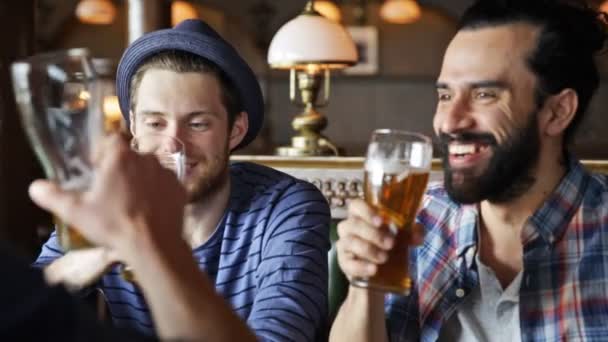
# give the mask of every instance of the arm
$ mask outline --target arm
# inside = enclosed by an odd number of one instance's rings
[[[82,193],[65,191],[49,181],[36,181],[30,188],[30,196],[40,206],[52,212],[79,229],[84,236],[95,244],[107,247],[116,252],[118,256],[132,267],[149,305],[160,337],[164,339],[211,340],[218,341],[254,341],[254,337],[243,322],[238,318],[217,294],[194,262],[190,250],[175,227],[181,227],[183,220],[183,210],[187,200],[185,191],[172,172],[162,167],[154,156],[137,155],[130,150],[125,141],[115,137],[107,143],[97,164],[95,179],[90,189]]]
[[[143,292],[151,310],[159,336],[168,339],[177,339],[211,341],[255,341],[255,338],[246,325],[233,311],[223,298],[216,293],[215,289],[193,259],[190,247],[182,240],[178,238],[170,240],[154,241],[153,237],[139,235],[138,239],[131,242],[133,248],[125,247],[120,250],[130,251],[124,255],[126,262],[133,267],[135,277]],[[139,231],[149,231],[155,228],[139,226]]]
[[[387,252],[394,245],[394,240],[391,235],[378,229],[380,223],[371,208],[362,201],[353,201],[349,207],[349,215],[348,219],[339,223],[338,228],[339,238],[337,242],[338,260],[341,268],[348,278],[359,277],[371,277],[376,273],[378,265],[384,263],[388,256]],[[385,325],[384,302],[384,293],[350,286],[347,297],[340,309],[331,329],[330,340],[334,342],[341,341],[355,342],[360,341],[387,341],[387,333]]]
[[[330,341],[334,342],[341,341],[353,342],[360,341],[403,341],[415,341],[419,339],[417,300],[416,287],[414,283],[411,294],[407,297],[395,295],[389,295],[386,299],[383,293],[350,286],[348,295],[335,320],[330,335]],[[371,207],[361,200],[351,202],[347,219],[341,222],[338,226],[339,239],[337,243],[338,258],[340,266],[348,278],[357,277],[367,278],[376,274],[378,266],[386,261],[388,257],[387,253],[393,246],[395,242],[392,235],[386,231],[379,229],[382,221],[375,213]],[[416,224],[413,228],[413,244],[418,245],[423,242],[422,226]],[[410,264],[410,275],[415,278],[416,270],[416,253],[415,249],[411,251]]]
[[[350,342],[365,341],[375,341],[379,342],[388,341],[385,324],[384,303],[384,294],[380,292],[370,291],[369,290],[350,286],[348,291],[348,295],[341,307],[337,315],[331,330],[330,341],[346,341]]]
[[[327,296],[329,233],[330,214],[327,202],[320,192],[311,184],[298,181],[286,189],[279,197],[269,217],[262,241],[261,261],[256,273],[259,290],[256,295],[247,323],[261,340],[284,341],[312,341],[326,338],[327,332],[328,300]]]

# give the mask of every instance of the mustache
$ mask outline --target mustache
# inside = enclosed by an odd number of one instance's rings
[[[441,133],[438,136],[439,144],[447,147],[448,144],[453,142],[466,143],[483,143],[489,145],[496,145],[498,144],[495,138],[492,134],[487,133],[465,132],[451,134]]]

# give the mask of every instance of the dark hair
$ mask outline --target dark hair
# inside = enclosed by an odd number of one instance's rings
[[[579,104],[575,117],[565,132],[565,142],[570,142],[588,107],[590,101],[599,84],[599,76],[594,56],[605,47],[607,36],[605,14],[596,11],[582,1],[544,0],[478,0],[465,12],[460,22],[460,29],[466,30],[521,22],[538,26],[541,30],[536,48],[528,59],[528,64],[532,72],[538,77],[539,83],[535,95],[538,107],[542,105],[548,96],[554,95],[567,88],[575,90],[578,96]]]
[[[202,57],[188,52],[176,50],[167,50],[153,56],[143,62],[139,67],[131,80],[130,99],[130,109],[134,110],[136,103],[136,92],[146,71],[153,69],[169,70],[179,73],[194,72],[198,72],[215,76],[219,83],[221,88],[222,101],[228,114],[228,127],[231,128],[237,116],[243,109],[243,105],[238,92],[232,83],[220,68],[210,61]]]

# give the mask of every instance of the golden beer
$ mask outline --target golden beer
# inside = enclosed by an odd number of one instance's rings
[[[388,252],[388,258],[385,263],[378,265],[376,274],[368,278],[354,277],[350,280],[353,286],[365,287],[405,295],[409,295],[412,285],[412,281],[409,274],[409,247],[414,244],[414,227],[414,222],[417,212],[426,189],[432,162],[432,142],[430,138],[424,135],[400,130],[388,129],[378,129],[373,132],[367,151],[365,163],[364,186],[364,194],[366,203],[375,209],[382,222],[379,228],[393,235],[395,239],[394,247]]]
[[[65,253],[71,250],[87,248],[93,247],[93,245],[86,239],[76,230],[68,225],[62,220],[55,217],[54,219],[56,230],[58,240]]]
[[[364,185],[364,194],[366,202],[376,209],[383,222],[381,228],[390,231],[395,237],[395,243],[385,264],[379,265],[377,274],[369,279],[359,280],[357,285],[370,287],[406,295],[410,293],[411,283],[408,266],[409,258],[409,247],[412,243],[412,226],[426,188],[429,175],[429,171],[411,169],[400,174],[392,173],[386,173],[381,170],[369,170],[365,172]]]

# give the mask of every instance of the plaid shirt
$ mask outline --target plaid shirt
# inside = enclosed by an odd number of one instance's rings
[[[523,253],[523,274],[519,297],[521,341],[594,340],[608,341],[608,180],[605,176],[589,174],[578,161],[571,160],[567,174],[554,192],[526,223],[522,231]],[[391,341],[436,341],[443,323],[457,310],[459,305],[479,283],[474,261],[477,245],[476,227],[479,216],[476,205],[460,205],[452,201],[441,186],[434,185],[429,188],[417,220],[425,226],[426,234],[424,245],[412,251],[410,270],[416,286],[409,297],[388,295],[386,299],[387,327]]]

